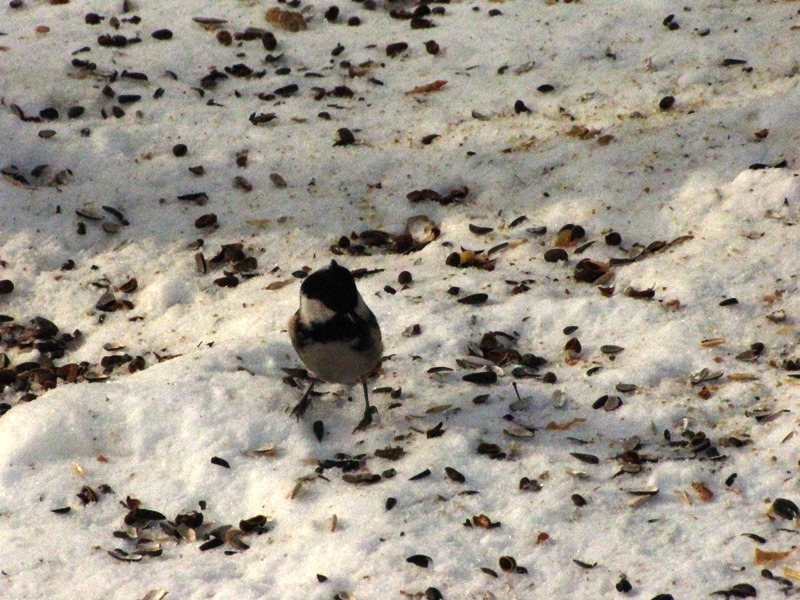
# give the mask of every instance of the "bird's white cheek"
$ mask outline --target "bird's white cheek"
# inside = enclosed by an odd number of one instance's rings
[[[321,301],[314,299],[310,299],[301,295],[300,304],[300,317],[302,321],[307,324],[319,323],[323,323],[335,316],[335,312],[324,305]]]

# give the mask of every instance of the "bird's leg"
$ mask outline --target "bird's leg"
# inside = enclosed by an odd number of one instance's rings
[[[301,419],[311,403],[311,393],[315,385],[318,381],[318,379],[314,378],[303,396],[297,405],[291,410],[291,415],[296,417],[298,421]]]
[[[372,422],[373,414],[377,412],[376,408],[369,404],[366,376],[362,376],[361,379],[365,401],[365,411],[362,419],[353,431],[353,433],[366,429]]]

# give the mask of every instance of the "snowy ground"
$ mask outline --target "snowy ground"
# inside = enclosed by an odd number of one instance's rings
[[[800,117],[798,2],[644,2],[470,1],[428,4],[350,2],[291,5],[239,0],[160,2],[17,0],[0,7],[0,352],[0,408],[0,594],[5,598],[312,598],[696,598],[709,596],[782,598],[800,586],[798,556],[797,325]],[[300,271],[318,268],[333,259],[363,272],[358,285],[382,326],[387,355],[370,386],[380,423],[354,436],[362,405],[360,389],[326,388],[299,425],[288,414],[307,382],[287,368],[299,368],[284,327],[297,305]],[[487,370],[497,374],[497,383],[482,385],[461,379]],[[489,296],[482,305],[457,302],[477,292]],[[275,21],[273,8],[302,13]],[[280,26],[300,20],[307,28],[293,33]]]

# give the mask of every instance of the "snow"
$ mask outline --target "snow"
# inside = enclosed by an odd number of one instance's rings
[[[796,2],[600,3],[543,0],[431,4],[433,28],[414,29],[389,11],[416,10],[411,2],[341,3],[337,23],[323,18],[331,4],[217,1],[117,2],[27,0],[0,7],[0,279],[13,281],[14,291],[0,295],[0,346],[13,368],[35,361],[43,371],[86,361],[89,378],[101,376],[104,356],[142,356],[146,368],[131,373],[126,361],[100,381],[58,379],[53,390],[20,374],[0,395],[10,408],[0,419],[0,594],[9,598],[437,598],[489,598],[700,597],[747,582],[764,598],[791,596],[800,576],[795,547],[799,524],[770,508],[778,498],[799,502],[796,428],[797,278],[799,66],[794,49],[800,23]],[[378,423],[354,435],[362,406],[360,387],[325,386],[302,422],[289,417],[306,381],[287,386],[285,368],[300,368],[285,328],[298,303],[299,270],[323,267],[332,257],[352,269],[380,270],[357,279],[360,291],[381,324],[387,355],[370,388]],[[412,254],[367,247],[365,256],[338,247],[340,237],[375,229],[399,235],[415,215],[427,215],[441,231],[438,238]],[[536,378],[514,378],[515,362],[493,366],[498,383],[482,387],[461,378],[487,368],[467,352],[492,330],[513,350],[546,358]],[[136,503],[167,518],[199,510],[205,522],[179,539],[153,520],[133,531],[123,520]],[[36,316],[80,336],[55,357],[25,341]],[[212,264],[224,244],[237,244],[258,263],[234,288],[214,284],[236,263]],[[575,280],[574,268],[584,257],[605,263],[626,258],[603,287]],[[262,531],[225,537],[223,546],[202,550],[213,529],[259,515],[268,517]],[[273,30],[279,46],[267,51],[259,39],[220,44],[217,31],[243,32],[247,26]],[[272,7],[303,12],[309,27],[295,34],[276,27],[263,16]],[[493,249],[494,270],[446,265],[450,253]],[[569,263],[543,260],[566,224],[581,225],[586,237],[564,244]],[[228,79],[202,90],[201,77],[241,62],[264,76]],[[407,200],[413,190],[433,189],[443,195],[465,185],[469,194],[451,205]],[[703,432],[722,457],[690,451],[691,432]],[[134,306],[105,313],[95,305],[106,290]],[[103,33],[141,39],[122,48],[101,47]],[[352,472],[324,463],[346,456],[362,460]],[[617,410],[591,407],[603,395],[621,397]],[[23,121],[49,106],[59,111],[57,120]],[[503,572],[498,560],[510,555],[527,573]],[[335,146],[341,127],[353,131],[357,144]],[[381,474],[378,483],[350,483],[342,476]],[[490,296],[482,306],[456,300],[481,291]],[[198,229],[195,220],[213,212],[219,227]],[[385,45],[403,40],[410,48],[388,58]],[[403,448],[398,460],[375,456],[376,449]],[[406,93],[439,80],[448,82],[436,92]],[[294,95],[258,98],[294,82]],[[117,548],[141,560],[127,564],[108,554]],[[226,18],[222,26],[202,27],[195,17]],[[427,569],[405,561],[416,554],[431,557]],[[738,357],[758,341],[765,348],[746,361]],[[480,444],[497,444],[500,456],[478,453]],[[149,34],[165,27],[175,36],[160,42]],[[691,384],[703,368],[721,377]],[[638,473],[630,472],[631,449],[643,460]],[[627,593],[614,589],[623,574],[634,588]],[[542,489],[519,489],[522,477],[537,481]],[[268,113],[276,118],[257,126],[248,117]],[[94,71],[71,66],[74,59],[95,62]],[[577,355],[564,350],[572,336],[582,345]],[[603,241],[612,230],[622,235],[619,247]],[[139,102],[119,104],[120,94],[139,94]],[[196,269],[196,253],[205,255],[208,273]],[[78,119],[65,116],[73,105],[87,109]],[[463,484],[448,477],[445,466],[464,474]],[[146,73],[147,82],[122,76],[123,71]],[[404,269],[414,277],[407,287],[396,281]],[[428,39],[440,44],[439,55],[425,52]],[[205,203],[177,198],[203,191]],[[97,26],[83,18],[94,11],[104,18]],[[676,98],[671,109],[658,108],[665,95]],[[185,157],[172,155],[178,142],[189,147]],[[755,550],[787,553],[761,560]],[[652,300],[629,296],[652,288]],[[494,228],[476,236],[469,224]],[[500,527],[481,528],[481,514]],[[321,442],[311,425],[325,423]],[[353,97],[331,92],[347,85]],[[135,277],[136,290],[118,289]],[[514,112],[519,99],[531,112]]]

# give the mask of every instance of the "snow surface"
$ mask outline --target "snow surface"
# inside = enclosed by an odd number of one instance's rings
[[[798,503],[797,381],[788,369],[797,358],[800,107],[799,4],[781,1],[630,2],[469,1],[434,4],[433,28],[414,29],[389,11],[414,11],[415,3],[341,3],[336,23],[324,19],[331,2],[288,4],[248,1],[115,2],[26,0],[0,9],[0,279],[13,281],[14,290],[0,296],[2,345],[11,367],[37,361],[44,369],[85,361],[91,376],[108,355],[143,356],[146,368],[132,374],[124,363],[102,381],[58,382],[49,390],[21,375],[0,396],[11,408],[0,419],[0,596],[7,598],[410,598],[491,598],[702,597],[747,582],[765,599],[791,595],[798,580],[797,525],[770,508],[778,497]],[[283,368],[299,368],[285,326],[297,305],[298,269],[321,267],[334,257],[352,269],[381,270],[359,279],[359,288],[382,325],[387,356],[370,386],[379,424],[353,436],[363,406],[360,389],[327,388],[299,425],[288,414],[306,383],[288,386]],[[553,372],[556,382],[513,377],[514,362],[492,367],[498,382],[487,387],[461,380],[464,374],[487,370],[467,352],[492,330],[513,336],[512,349],[548,359],[537,375]],[[400,235],[410,217],[425,214],[442,234],[409,255],[368,246],[366,256],[331,253],[341,236],[373,229]],[[174,521],[178,514],[201,510],[205,523],[179,540],[154,520],[134,531],[124,524],[128,496]],[[214,284],[231,264],[197,271],[195,253],[209,259],[234,242],[257,261],[256,275],[231,288]],[[79,337],[55,359],[17,340],[38,316]],[[268,517],[265,528],[204,551],[211,529],[258,515]],[[575,280],[574,268],[583,257],[603,262],[626,258],[603,287]],[[486,251],[504,242],[493,270],[448,266],[445,259],[460,248]],[[355,474],[395,475],[371,484],[346,482],[340,468],[317,468],[338,455],[363,456]],[[273,30],[279,45],[267,51],[259,39],[220,44],[217,31],[243,32],[247,26]],[[303,12],[308,29],[289,33],[264,19],[270,7]],[[229,79],[202,91],[201,77],[241,62],[264,75]],[[463,186],[469,194],[451,205],[407,200],[413,190],[449,191]],[[106,290],[134,307],[106,313],[95,306]],[[721,457],[690,449],[690,433],[704,432]],[[566,223],[584,227],[585,238],[564,244],[556,235]],[[622,472],[624,452],[635,448],[643,462],[638,473]],[[97,43],[104,33],[142,40],[118,49]],[[624,404],[612,412],[591,407],[603,395],[619,396]],[[544,252],[566,244],[570,262],[545,262]],[[457,299],[481,291],[490,296],[484,305],[459,305]],[[58,110],[58,120],[23,120],[50,106]],[[501,556],[512,556],[527,574],[501,570]],[[480,443],[497,444],[505,455],[493,458],[477,451]],[[195,228],[198,216],[216,214],[219,228]],[[287,97],[259,98],[291,83],[300,89]],[[374,455],[388,446],[406,451],[397,461]],[[336,145],[340,127],[354,132],[356,144]],[[701,370],[724,372],[718,379],[691,384]],[[116,548],[142,560],[127,564],[108,554]],[[439,80],[448,82],[436,92],[406,93]],[[736,358],[758,341],[765,347],[748,361]],[[204,28],[194,17],[225,18],[221,26]],[[177,198],[198,191],[208,195],[205,205]],[[416,554],[431,557],[427,569],[405,561]],[[389,58],[386,44],[408,42],[407,49]],[[535,479],[542,489],[520,490],[521,478]],[[652,299],[631,298],[627,289],[653,291]],[[86,485],[97,494],[97,502],[76,497]],[[140,94],[139,102],[120,105],[119,94]],[[611,230],[622,235],[619,247],[603,242]],[[276,118],[257,126],[248,117],[267,113]],[[174,32],[170,41],[150,37],[164,27]],[[570,337],[580,340],[580,353],[564,351]],[[146,73],[148,81],[121,77],[122,71]],[[325,423],[322,442],[312,432],[313,421]],[[72,105],[86,108],[78,119],[65,117]],[[139,288],[127,293],[117,289],[133,277]],[[447,476],[445,466],[464,474],[463,484]],[[96,63],[93,71],[71,65],[75,59]],[[584,463],[570,453],[594,455],[598,464]],[[404,269],[414,277],[406,287],[396,281]],[[469,224],[494,228],[482,236],[471,232]],[[440,44],[437,56],[425,52],[428,39]],[[83,18],[94,11],[104,19],[92,26]],[[178,142],[189,147],[185,157],[172,155]],[[638,386],[633,392],[614,391],[619,382]],[[633,590],[614,590],[623,574]],[[602,352],[604,344],[625,348],[616,355]],[[346,85],[353,97],[329,93]],[[103,205],[122,212],[126,226]]]

